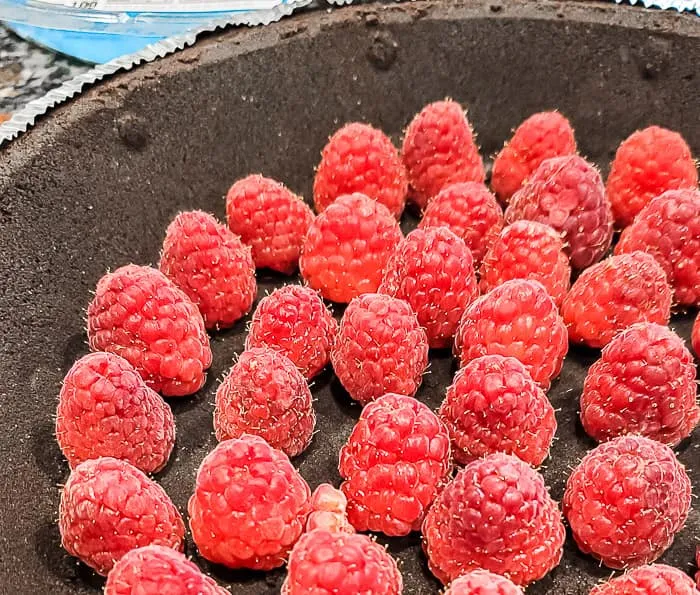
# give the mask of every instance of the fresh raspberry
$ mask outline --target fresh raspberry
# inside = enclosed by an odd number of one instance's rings
[[[341,489],[348,499],[348,520],[359,531],[382,532],[390,536],[403,536],[420,529],[426,511],[449,478],[452,468],[449,437],[446,427],[429,407],[411,397],[389,393],[366,406],[346,443],[340,451],[339,471],[344,480]]]
[[[175,441],[175,422],[170,408],[157,393],[147,387],[142,378],[129,362],[115,354],[100,352],[86,355],[76,362],[66,375],[60,392],[56,421],[56,435],[58,443],[71,468],[86,460],[107,456],[125,460],[146,473],[156,472],[166,465]]]
[[[562,239],[550,226],[533,221],[519,220],[504,228],[492,244],[483,261],[480,272],[481,278],[481,291],[487,292],[508,280],[521,278],[540,282],[545,288],[559,308],[570,286],[571,269]]]
[[[403,590],[403,582],[395,560],[383,547],[365,535],[315,530],[302,536],[291,553],[288,566],[288,575],[281,589],[281,595],[376,595],[400,595]]]
[[[596,586],[591,590],[590,595],[695,595],[699,594],[689,576],[675,568],[661,564],[653,564],[634,569],[627,572],[623,575]]]
[[[399,244],[385,266],[379,292],[402,299],[410,304],[416,315],[421,326],[425,329],[430,347],[435,348],[449,347],[465,308],[477,297],[479,292],[471,254],[464,241],[444,226],[413,230]]]
[[[491,194],[483,183],[467,182],[449,185],[439,192],[429,203],[418,228],[445,226],[463,239],[472,254],[476,267],[478,267],[485,253],[500,231],[503,226],[503,212],[495,197]]]
[[[409,304],[404,301],[383,294],[365,294],[352,300],[344,312],[335,346],[331,353],[331,361],[337,377],[351,397],[363,405],[389,392],[412,396],[416,393],[428,364],[428,344],[427,337]]]
[[[464,467],[439,495],[428,512],[422,529],[424,548],[428,557],[430,569],[445,584],[472,570],[483,569],[505,576],[518,585],[524,586],[543,577],[559,564],[563,551],[565,530],[557,504],[550,496],[541,475],[517,457],[501,453],[496,453],[475,461]]]
[[[147,545],[161,545],[182,551],[184,543],[184,521],[163,488],[129,463],[108,456],[83,462],[74,468],[62,491],[59,512],[59,526],[63,546],[71,555],[76,557],[102,575],[106,575],[120,558],[130,550]]]
[[[557,427],[554,410],[543,390],[535,383],[523,365],[515,358],[498,355],[488,355],[471,360],[456,374],[453,384],[449,387],[438,414],[448,428],[452,442],[455,460],[465,465],[475,459],[494,452],[504,452],[518,456],[522,460],[534,466],[540,465],[547,456]]]
[[[137,369],[149,387],[166,396],[184,396],[198,391],[204,384],[206,377],[205,371],[211,366],[212,355],[202,316],[194,303],[161,272],[152,268],[130,264],[105,275],[99,280],[94,297],[87,310],[87,330],[91,350],[112,352],[123,357]]]
[[[249,312],[256,295],[255,267],[249,248],[225,226],[217,222],[214,217],[201,211],[181,212],[172,222],[167,229],[159,266],[160,270],[178,286],[199,308],[207,329],[228,328]]]
[[[692,330],[691,343],[696,356],[700,357],[700,314],[699,314],[694,323]]]
[[[562,305],[562,315],[567,325],[570,340],[597,348],[605,346],[620,331],[637,322],[654,322],[665,325],[669,323],[672,293],[663,270],[652,255],[636,251],[610,257],[584,271],[573,284]]]
[[[252,434],[263,438],[273,447],[292,457],[304,451],[311,441],[316,419],[313,407],[311,393],[305,379],[296,367],[285,355],[268,348],[254,348],[243,352],[217,390],[214,417],[214,426],[217,439],[221,441]]]
[[[700,548],[699,546],[696,550],[696,566],[700,567]],[[700,591],[700,571],[698,571],[695,575],[696,585]]]
[[[369,125],[361,123],[350,123],[337,131],[329,140],[322,152],[322,157],[315,176],[313,191],[316,210],[320,213],[339,197],[348,194],[361,193],[383,204],[398,219],[404,209],[408,187],[406,171],[396,148],[385,134]]]
[[[519,125],[511,139],[494,159],[491,179],[491,185],[500,200],[507,203],[511,197],[536,170],[544,160],[555,157],[574,155],[577,149],[574,131],[566,117],[555,111],[534,113]]]
[[[445,187],[458,182],[484,182],[485,176],[483,162],[476,144],[472,128],[462,107],[456,101],[446,100],[432,103],[423,108],[414,118],[406,130],[402,150],[402,157],[407,171],[410,188],[409,192],[411,200],[422,209],[426,207],[429,201]]]
[[[356,193],[338,198],[313,221],[305,239],[300,260],[301,275],[313,289],[320,291],[323,297],[332,301],[344,303],[361,294],[376,291],[381,280],[382,270],[391,253],[403,237],[397,221],[383,205],[361,194]]]
[[[444,595],[523,595],[523,591],[509,579],[500,575],[484,570],[474,570],[461,576],[451,583],[449,588],[445,591]]]
[[[234,183],[228,192],[226,199],[226,209],[228,225],[232,232],[240,236],[244,243],[251,247],[253,259],[257,268],[268,268],[286,274],[291,274],[297,267],[302,245],[306,232],[313,220],[313,212],[301,197],[294,194],[280,182],[258,175],[251,175]]]
[[[267,347],[280,352],[290,359],[307,379],[313,378],[328,364],[331,350],[338,331],[338,324],[317,293],[310,288],[296,285],[289,285],[277,289],[260,301],[253,315],[246,341],[246,349],[257,347]]]
[[[581,421],[587,433],[596,440],[603,441],[625,434],[639,434],[674,447],[692,432],[700,419],[700,409],[696,402],[696,370],[692,355],[681,338],[667,327],[652,323],[642,322],[631,326],[616,335],[603,350],[601,358],[589,368],[581,397]]]
[[[607,566],[613,568],[633,567],[654,562],[671,544],[675,535],[685,524],[691,501],[691,484],[685,470],[669,447],[648,438],[629,435],[616,438],[600,445],[588,453],[568,479],[563,501],[563,509],[577,544],[583,553],[590,554]]]
[[[564,358],[568,350],[567,330],[554,302],[542,285],[535,281],[516,279],[504,283],[473,302],[464,312],[455,339],[455,354],[460,357],[460,366],[483,355],[499,355],[516,357],[523,364],[533,379],[546,391],[549,387],[552,379],[556,378],[561,370]]]
[[[572,267],[576,269],[583,269],[598,261],[607,251],[611,244],[613,231],[613,220],[610,206],[600,174],[594,166],[578,155],[545,159],[524,185],[512,197],[505,214],[505,222],[509,224],[521,219],[537,221],[549,225],[563,236]]]
[[[273,448],[258,436],[245,435],[221,443],[205,457],[197,473],[195,490],[187,505],[192,535],[201,555],[208,560],[233,568],[248,568],[256,570],[269,570],[283,565],[287,555],[303,531],[310,508],[310,488],[283,452]]]
[[[355,532],[355,530],[348,520],[347,515],[347,499],[341,490],[336,489],[330,484],[325,483],[319,485],[313,493],[311,500],[311,512],[307,518],[306,527],[307,532],[318,529],[323,529],[329,531],[339,531],[349,533]]]
[[[652,126],[635,132],[624,141],[618,148],[610,169],[606,189],[617,225],[621,227],[626,227],[650,200],[668,190],[684,188],[696,188],[698,184],[698,173],[689,147],[681,135],[676,132],[657,126]]]
[[[651,253],[663,268],[673,289],[676,302],[684,306],[700,306],[700,191],[692,189],[671,190],[652,200],[638,214],[631,225],[623,230],[615,250],[616,254],[626,253],[639,250]]]

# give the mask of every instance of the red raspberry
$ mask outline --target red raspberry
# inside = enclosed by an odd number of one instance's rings
[[[411,397],[389,393],[366,406],[346,443],[340,451],[339,471],[344,480],[341,489],[348,499],[348,519],[358,531],[382,532],[390,536],[403,536],[420,529],[426,511],[449,478],[452,468],[449,435],[444,425],[430,408]]]
[[[402,156],[408,175],[410,198],[422,209],[426,207],[429,201],[445,187],[453,183],[473,181],[483,183],[485,178],[483,162],[478,149],[471,126],[462,107],[456,101],[446,100],[429,104],[416,115],[406,130],[402,150]]]
[[[64,548],[100,574],[106,575],[120,558],[130,550],[147,545],[161,545],[182,551],[184,543],[184,521],[163,488],[127,462],[108,457],[103,457],[82,462],[72,472],[62,491],[59,512],[59,527]]]
[[[243,352],[217,389],[214,416],[214,426],[217,439],[221,441],[250,434],[262,437],[274,448],[281,450],[292,458],[305,450],[311,441],[316,420],[309,388],[304,378],[294,364],[283,354],[267,348],[254,348]]]
[[[508,280],[520,278],[540,281],[559,308],[570,286],[571,269],[562,239],[550,226],[533,221],[520,220],[504,228],[492,244],[482,263],[481,270],[481,291],[487,292]]]
[[[485,570],[475,570],[462,575],[456,579],[445,592],[444,595],[523,595],[523,591],[511,581],[505,577],[493,573]]]
[[[184,396],[198,391],[204,384],[206,377],[205,371],[211,365],[212,355],[203,319],[195,304],[161,272],[152,268],[130,264],[105,275],[99,280],[94,297],[87,310],[87,331],[91,350],[113,352],[123,357],[137,369],[149,387],[166,396]]]
[[[476,268],[503,226],[503,212],[496,199],[483,183],[466,182],[449,185],[442,190],[429,202],[418,228],[445,226],[463,239],[472,254]]]
[[[396,220],[384,206],[358,193],[338,198],[314,220],[308,231],[303,247],[300,263],[301,274],[311,287],[321,292],[324,297],[332,301],[346,303],[360,294],[376,291],[381,280],[382,270],[391,253],[402,238],[402,233]]]
[[[653,562],[670,546],[675,534],[684,526],[691,503],[691,484],[685,470],[669,447],[644,437],[628,435],[616,438],[600,445],[588,453],[568,479],[563,502],[563,509],[577,544],[583,553],[591,554],[609,568],[622,568],[636,566]]]
[[[581,397],[581,421],[587,433],[596,440],[603,441],[628,433],[639,434],[674,447],[691,433],[700,419],[700,409],[696,402],[696,370],[692,356],[682,339],[667,327],[652,323],[642,322],[631,326],[616,335],[603,350],[601,358],[589,368]]]
[[[343,492],[335,488],[329,484],[325,483],[319,485],[313,493],[311,500],[311,512],[307,518],[306,527],[307,532],[318,529],[323,529],[329,531],[337,531],[349,533],[354,533],[355,529],[349,522],[347,516],[347,499]]]
[[[596,586],[591,590],[590,595],[697,595],[698,591],[690,578],[686,574],[675,568],[661,564],[646,565],[629,571],[623,575]]]
[[[568,349],[568,342],[566,328],[552,299],[540,282],[516,279],[504,283],[473,302],[464,312],[455,339],[455,354],[460,357],[460,366],[483,355],[499,355],[516,357],[523,364],[533,379],[545,390],[549,388],[551,380],[558,376]]]
[[[170,408],[157,393],[147,387],[139,374],[125,359],[111,353],[99,352],[86,355],[76,362],[65,377],[60,393],[56,422],[56,434],[59,445],[71,468],[86,460],[106,456],[124,460],[147,473],[157,472],[166,465],[175,441],[175,422]]]
[[[428,512],[422,529],[425,549],[432,572],[445,584],[468,572],[480,568],[505,576],[518,585],[524,586],[543,577],[559,564],[563,551],[565,530],[557,504],[550,496],[541,475],[516,457],[500,452],[475,461],[464,467],[439,495]]]
[[[611,243],[613,231],[613,223],[610,205],[605,195],[605,189],[599,173],[596,168],[578,155],[569,155],[545,160],[522,187],[513,196],[504,215],[507,225],[523,218],[547,224],[563,235],[572,266],[576,269],[583,269],[598,261],[607,251]]]
[[[698,174],[690,149],[681,135],[676,132],[657,126],[651,126],[642,130],[638,130],[621,143],[612,162],[606,188],[607,194],[612,206],[615,221],[619,227],[626,227],[650,200],[668,190],[684,188],[696,188],[698,184]]]
[[[187,505],[192,535],[201,555],[208,560],[233,568],[248,568],[256,570],[269,570],[283,565],[287,555],[302,532],[310,509],[310,490],[308,484],[292,465],[284,453],[271,447],[261,437],[246,435],[222,442],[204,459],[197,473],[195,490]]]
[[[226,199],[226,207],[228,227],[252,248],[252,257],[257,268],[268,268],[286,274],[291,274],[297,267],[305,234],[313,220],[313,212],[301,197],[294,194],[282,184],[274,180],[258,175],[251,175],[234,183],[228,192]]]
[[[700,357],[700,314],[699,314],[694,323],[692,330],[691,343],[696,356]]]
[[[352,300],[346,309],[342,319],[336,343],[331,353],[331,361],[337,377],[351,397],[363,405],[389,392],[412,396],[416,393],[428,364],[428,344],[426,335],[409,304],[402,300],[379,294],[365,294]]]
[[[385,266],[379,292],[405,300],[413,309],[421,326],[425,329],[430,347],[435,348],[449,347],[465,308],[477,297],[479,292],[471,254],[464,241],[444,226],[413,230],[399,244]]]
[[[329,362],[330,354],[338,329],[338,324],[315,290],[297,285],[289,285],[277,289],[260,301],[253,315],[246,341],[246,349],[257,347],[267,347],[278,351],[287,357],[296,365],[307,380],[318,374]]]
[[[491,185],[500,200],[507,203],[511,197],[536,170],[543,161],[550,158],[576,154],[577,147],[574,132],[568,120],[556,111],[534,113],[518,126],[513,136],[496,157],[493,164]]]
[[[663,268],[673,289],[676,302],[682,305],[700,306],[700,191],[691,189],[683,190],[671,190],[652,200],[640,212],[630,226],[623,230],[615,250],[616,254],[626,253],[639,250],[651,253]]]
[[[159,266],[160,270],[176,284],[200,309],[207,329],[228,328],[249,312],[257,292],[255,269],[250,249],[225,226],[217,222],[214,217],[201,211],[192,211],[179,214],[168,227],[165,238]]]
[[[666,325],[669,321],[672,293],[663,270],[651,255],[638,251],[610,257],[584,271],[572,286],[562,305],[562,315],[567,325],[570,340],[598,348],[605,346],[620,331],[637,322],[647,321]]]
[[[406,172],[397,150],[385,134],[369,125],[360,123],[349,123],[339,130],[332,136],[322,151],[322,157],[315,176],[313,192],[316,209],[320,213],[339,197],[348,194],[361,193],[383,204],[398,219],[404,209],[408,187]]]

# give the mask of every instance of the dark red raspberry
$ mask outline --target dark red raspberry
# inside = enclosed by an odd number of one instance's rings
[[[452,468],[449,435],[444,425],[430,408],[411,397],[388,393],[366,406],[346,443],[340,451],[339,471],[344,480],[341,489],[348,499],[348,520],[359,531],[381,532],[391,536],[403,536],[420,529],[426,511],[449,478]]]
[[[509,224],[521,219],[532,220],[547,224],[562,234],[572,267],[576,269],[583,269],[598,261],[607,252],[612,240],[613,222],[611,209],[600,174],[594,166],[578,155],[551,158],[543,161],[524,185],[513,196],[505,214],[505,222]]]
[[[86,460],[107,456],[125,460],[146,473],[155,472],[165,467],[175,442],[175,422],[170,408],[157,393],[147,387],[142,378],[129,362],[115,354],[99,352],[86,355],[76,362],[66,375],[60,392],[56,421],[56,435],[59,445],[71,468]]]
[[[480,272],[481,278],[481,291],[487,292],[508,280],[520,278],[540,281],[559,308],[570,286],[571,269],[568,258],[565,253],[565,247],[560,235],[547,225],[533,221],[522,220],[505,227],[493,242],[482,263]]]
[[[633,567],[653,562],[671,545],[675,535],[685,524],[691,501],[691,484],[685,470],[669,447],[648,438],[630,435],[612,439],[589,452],[568,479],[563,502],[563,509],[576,542],[583,553],[591,554],[607,566],[613,568]]]
[[[385,134],[369,125],[361,123],[350,123],[337,131],[323,149],[321,161],[316,172],[313,191],[316,210],[321,212],[340,196],[355,193],[361,193],[383,204],[396,218],[400,217],[405,205],[408,187],[406,171],[396,148]]]
[[[612,162],[606,188],[607,194],[612,206],[615,221],[619,227],[626,227],[650,200],[668,190],[684,188],[696,188],[698,184],[698,174],[690,149],[681,135],[676,132],[657,126],[651,126],[642,130],[638,130],[621,143]]]
[[[511,581],[505,577],[485,570],[474,570],[464,574],[451,583],[443,595],[523,595],[523,591]]]
[[[675,568],[661,564],[653,564],[634,569],[627,572],[623,575],[596,586],[591,590],[590,595],[697,595],[698,591],[689,576]]]
[[[524,586],[543,577],[559,564],[563,551],[565,530],[557,503],[551,498],[541,475],[517,457],[501,453],[496,453],[475,461],[464,467],[439,495],[428,512],[422,529],[425,549],[431,571],[445,584],[472,570],[483,569],[505,576],[518,585]]]
[[[547,391],[552,380],[558,376],[568,349],[568,342],[566,328],[552,299],[540,282],[516,279],[504,283],[473,302],[464,312],[455,339],[455,354],[460,357],[460,366],[483,355],[499,355],[516,357],[523,364],[535,382]]]
[[[692,331],[691,342],[693,349],[697,357],[700,357],[700,314],[699,313],[693,325]]]
[[[253,315],[246,341],[246,348],[269,347],[285,355],[296,365],[307,380],[313,378],[328,364],[331,350],[338,331],[338,324],[317,293],[312,288],[295,285],[289,285],[277,289],[260,301]]]
[[[567,326],[570,340],[598,348],[605,346],[620,331],[637,322],[654,322],[665,325],[669,323],[672,292],[663,269],[651,255],[637,251],[610,257],[584,271],[572,286],[562,305],[562,315]]]
[[[311,511],[307,518],[306,527],[306,531],[309,532],[318,529],[337,532],[355,533],[355,530],[348,520],[347,515],[347,499],[341,490],[339,490],[327,483],[319,485],[313,492],[311,500]]]
[[[412,231],[399,244],[385,266],[379,292],[405,300],[413,309],[421,326],[425,329],[430,348],[442,348],[450,346],[465,308],[477,297],[479,292],[471,254],[464,241],[445,227],[430,227]]]
[[[422,209],[426,207],[429,201],[445,187],[458,182],[484,182],[485,173],[482,159],[479,152],[471,126],[462,107],[456,101],[446,100],[432,103],[424,107],[414,118],[406,130],[402,150],[402,156],[408,175],[410,199]]]
[[[310,488],[283,452],[273,448],[258,436],[244,436],[222,442],[204,459],[197,473],[195,490],[188,504],[189,522],[192,535],[201,555],[208,560],[233,568],[248,568],[258,570],[269,570],[283,565],[289,552],[303,531],[310,508]]]
[[[59,527],[63,546],[71,555],[76,557],[102,575],[106,575],[120,558],[132,549],[148,545],[160,545],[179,550],[183,549],[185,528],[182,518],[165,491],[156,483],[139,470],[126,462],[109,457],[103,457],[82,462],[72,472],[62,491],[59,512]]]
[[[204,384],[206,377],[205,371],[211,366],[212,355],[202,316],[194,303],[161,272],[152,268],[130,264],[105,275],[99,280],[94,297],[87,310],[87,332],[91,350],[113,352],[123,357],[137,369],[149,387],[166,396],[184,396],[198,391]]]
[[[268,268],[286,274],[291,274],[297,267],[303,241],[307,230],[313,220],[313,212],[301,197],[294,194],[282,184],[274,180],[258,175],[251,175],[234,183],[228,192],[226,199],[226,209],[228,225],[232,232],[240,236],[244,243],[251,247],[253,259],[257,268]]]
[[[365,294],[354,299],[345,310],[336,342],[331,354],[331,360],[336,376],[352,398],[358,401],[363,405],[389,392],[412,396],[416,393],[428,364],[428,343],[425,331],[420,325],[408,302],[381,294]]]
[[[310,286],[331,301],[346,303],[360,294],[376,291],[381,280],[382,271],[390,255],[402,238],[402,233],[396,220],[383,205],[358,193],[338,198],[314,220],[308,231],[303,247],[300,263],[301,274]]]
[[[616,255],[639,250],[652,254],[663,268],[674,291],[675,301],[684,306],[700,306],[700,191],[693,189],[671,190],[650,201],[638,214],[631,225],[623,230],[615,249]]]
[[[176,284],[199,308],[208,329],[228,328],[249,312],[257,292],[255,269],[250,249],[236,235],[210,215],[201,211],[190,211],[179,214],[168,227],[165,238],[159,266],[160,270]]]

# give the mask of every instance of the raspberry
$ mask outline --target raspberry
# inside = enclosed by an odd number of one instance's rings
[[[575,154],[577,149],[574,132],[568,120],[556,111],[535,113],[519,125],[513,136],[496,157],[494,161],[491,179],[491,185],[500,200],[507,203],[511,197],[536,170],[543,161],[550,158]]]
[[[436,415],[424,404],[411,397],[388,393],[366,406],[346,443],[340,451],[339,472],[345,480],[341,487],[348,500],[348,520],[359,531],[382,532],[390,536],[403,536],[420,529],[426,511],[451,474],[450,439],[446,428]]]
[[[60,393],[56,421],[56,434],[58,443],[71,468],[87,460],[107,456],[125,460],[146,473],[156,472],[166,465],[175,441],[175,422],[170,408],[157,393],[147,387],[138,373],[125,359],[111,353],[99,352],[86,355],[76,362],[65,377]]]
[[[318,374],[329,362],[330,354],[338,329],[338,324],[317,293],[309,288],[296,285],[289,285],[277,289],[260,301],[253,315],[246,341],[246,349],[257,347],[267,347],[278,351],[287,357],[296,365],[307,380]]]
[[[183,550],[185,529],[182,518],[165,491],[142,472],[126,462],[109,457],[104,457],[84,462],[75,467],[62,490],[59,511],[59,527],[63,546],[71,555],[76,557],[102,575],[106,575],[120,558],[130,550],[147,545],[160,545],[179,550]]]
[[[302,532],[310,509],[310,488],[283,452],[273,448],[258,436],[243,435],[220,443],[203,461],[197,473],[195,490],[187,505],[192,535],[201,555],[208,560],[233,568],[248,568],[256,570],[269,570],[283,565],[287,555]]]
[[[402,238],[402,233],[396,220],[384,206],[358,193],[337,198],[328,208],[318,215],[310,227],[304,242],[300,263],[301,274],[310,286],[331,301],[346,303],[360,294],[376,291],[381,280],[382,270],[391,253]]]
[[[444,595],[523,595],[523,591],[511,581],[504,577],[485,570],[474,570],[463,575],[456,579],[445,592]]]
[[[360,123],[349,123],[339,130],[332,136],[322,152],[322,157],[315,176],[313,192],[316,211],[321,212],[340,196],[356,193],[361,193],[383,204],[398,219],[404,209],[408,187],[406,172],[397,150],[385,134],[369,125]]]
[[[496,453],[468,464],[440,494],[428,512],[423,527],[423,542],[431,571],[445,584],[472,570],[483,569],[505,576],[518,585],[524,586],[543,577],[558,564],[562,556],[565,530],[557,504],[550,496],[541,475],[516,457],[501,453]]]
[[[651,253],[663,268],[673,289],[676,302],[685,306],[700,306],[700,191],[689,189],[683,190],[671,190],[652,200],[639,213],[632,224],[623,231],[615,250],[616,254],[626,253],[639,250]]]
[[[151,545],[132,550],[123,556],[114,566],[108,576],[103,595],[229,595],[227,590],[217,585],[215,581],[202,573],[196,565],[187,559],[184,555],[169,548],[156,545]]]
[[[662,564],[653,564],[634,569],[627,572],[623,575],[596,586],[591,590],[590,595],[697,595],[698,591],[690,578],[678,569]]]
[[[537,221],[549,225],[563,236],[572,267],[576,269],[583,269],[598,261],[607,251],[611,243],[613,231],[613,221],[609,202],[606,197],[603,182],[596,168],[578,155],[551,158],[543,161],[529,179],[512,197],[505,214],[505,222],[509,224],[521,219]]]
[[[639,434],[674,447],[691,433],[700,419],[700,410],[696,402],[696,370],[692,356],[681,338],[665,326],[643,322],[627,328],[613,338],[603,350],[601,358],[589,368],[581,397],[581,421],[587,433],[596,440],[603,441],[628,433]]]
[[[94,297],[87,310],[87,330],[91,350],[112,352],[123,357],[137,369],[149,387],[166,396],[183,396],[199,391],[206,379],[205,371],[211,365],[212,355],[203,319],[195,304],[161,272],[152,268],[130,264],[105,275],[99,280]]]
[[[426,335],[409,304],[402,300],[379,294],[365,294],[352,300],[346,309],[342,319],[336,343],[331,353],[331,360],[336,376],[351,397],[363,405],[389,392],[412,396],[416,393],[428,364],[428,344]]]
[[[416,115],[406,130],[402,150],[402,158],[407,171],[410,188],[410,197],[421,209],[425,208],[430,200],[448,185],[459,182],[484,182],[485,174],[482,158],[479,153],[471,126],[462,107],[456,101],[446,100],[429,104]]]
[[[243,352],[217,389],[214,416],[214,426],[217,439],[221,441],[240,437],[246,433],[262,437],[274,448],[281,450],[290,457],[298,456],[310,444],[316,420],[309,388],[304,378],[294,364],[283,354],[267,348],[254,348]]]
[[[568,344],[566,328],[551,297],[539,282],[516,279],[504,283],[473,302],[464,312],[455,339],[455,354],[460,357],[460,366],[483,355],[499,355],[516,357],[523,364],[533,379],[545,390],[549,388],[551,380],[558,376],[568,349]]]
[[[621,227],[627,226],[651,199],[669,190],[684,188],[696,188],[698,184],[698,174],[690,149],[681,135],[676,132],[656,126],[652,126],[635,132],[624,141],[618,148],[610,169],[606,189],[617,225]]]
[[[598,348],[605,346],[620,331],[637,322],[654,322],[665,325],[669,323],[672,293],[663,270],[652,256],[642,252],[634,252],[610,257],[584,271],[572,286],[563,303],[561,312],[569,331],[569,340]]]
[[[225,226],[218,223],[214,217],[201,211],[192,211],[179,214],[168,227],[165,238],[159,266],[160,270],[178,286],[199,308],[207,329],[228,328],[249,312],[255,298],[257,290],[254,265],[249,248]]]
[[[294,194],[282,184],[274,180],[258,175],[251,175],[234,183],[228,192],[226,199],[226,209],[228,225],[232,232],[240,236],[243,242],[251,247],[253,259],[257,268],[267,268],[286,274],[291,274],[297,266],[305,234],[313,220],[313,212],[301,197]]]
[[[482,263],[481,270],[481,291],[487,292],[508,280],[520,278],[540,281],[559,308],[570,286],[571,270],[563,241],[559,235],[550,226],[533,221],[520,220],[504,228],[492,244]]]
[[[444,226],[413,230],[399,244],[385,266],[379,292],[402,299],[409,303],[415,312],[421,326],[425,329],[430,347],[441,348],[450,346],[464,309],[478,296],[478,287],[471,254],[464,241]]]
[[[467,182],[449,185],[439,192],[428,204],[418,228],[445,226],[463,239],[472,254],[476,268],[480,264],[483,257],[503,226],[503,212],[496,199],[488,190],[483,183]]]
[[[696,356],[700,357],[700,314],[699,314],[694,323],[692,330],[691,343]]]
[[[488,355],[469,361],[456,375],[453,383],[448,389],[438,414],[448,428],[453,444],[455,461],[466,464],[475,459],[494,452],[504,452],[515,455],[531,465],[538,466],[547,457],[557,426],[553,408],[542,389],[533,381],[523,364],[514,358],[497,355]]]
[[[307,532],[318,529],[323,529],[329,531],[339,531],[349,533],[354,533],[355,529],[349,522],[347,516],[347,499],[342,491],[335,489],[332,485],[325,483],[319,485],[313,493],[311,500],[311,512],[307,518],[306,527]]]
[[[691,499],[691,484],[685,470],[669,447],[644,437],[628,435],[616,438],[600,445],[588,453],[568,479],[563,501],[563,509],[577,544],[583,553],[591,554],[608,567],[621,568],[637,566],[653,562],[670,546],[676,533],[683,527],[689,511]]]

